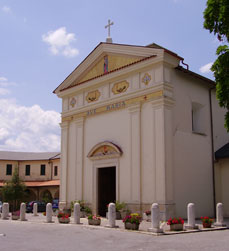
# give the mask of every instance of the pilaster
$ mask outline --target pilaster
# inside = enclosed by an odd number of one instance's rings
[[[156,201],[159,205],[161,217],[162,220],[165,220],[174,214],[174,203],[173,184],[174,180],[173,173],[173,157],[172,150],[173,152],[172,117],[172,111],[173,101],[164,97],[163,99],[157,100],[151,102],[153,111],[153,137],[154,143],[153,141],[154,148],[152,149],[154,152],[153,154],[155,158],[154,180],[155,184],[155,197]]]
[[[60,122],[61,130],[61,164],[60,187],[60,201],[66,203],[67,201],[67,180],[68,162],[68,140],[69,122],[62,122],[61,124]]]
[[[76,169],[75,176],[75,187],[76,191],[75,192],[77,201],[78,200],[82,200],[83,198],[83,158],[84,140],[84,117],[81,117],[74,120],[76,133],[76,166],[75,171]]]
[[[141,204],[141,104],[139,103],[135,103],[137,104],[134,104],[129,107],[130,121],[130,169],[131,173],[130,177],[131,187],[131,203]]]

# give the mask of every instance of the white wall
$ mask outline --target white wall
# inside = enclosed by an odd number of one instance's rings
[[[213,195],[212,168],[211,145],[210,116],[210,109],[209,100],[208,85],[194,78],[188,76],[184,77],[183,73],[179,73],[174,70],[173,75],[174,94],[175,104],[173,111],[174,119],[173,131],[174,139],[174,173],[175,181],[174,186],[176,209],[177,216],[186,217],[186,205],[191,202],[196,204],[196,217],[207,216],[213,216]],[[196,102],[202,104],[204,109],[203,132],[205,134],[196,134],[192,132],[192,118],[191,114],[192,106],[192,102]]]

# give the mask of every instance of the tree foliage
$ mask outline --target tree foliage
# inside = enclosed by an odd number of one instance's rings
[[[2,191],[3,200],[9,203],[13,210],[14,211],[19,209],[20,205],[21,202],[25,194],[26,187],[19,177],[18,168],[15,168],[13,175],[11,180],[6,182],[7,183],[3,186]]]
[[[220,106],[226,108],[227,111],[225,117],[225,127],[229,133],[229,48],[227,44],[225,44],[229,42],[229,0],[207,0],[207,6],[204,12],[204,28],[208,29],[211,33],[213,32],[218,37],[219,41],[224,42],[224,45],[220,45],[217,49],[216,53],[218,57],[212,66],[211,70],[213,71],[215,77],[216,85],[216,91],[217,97]]]

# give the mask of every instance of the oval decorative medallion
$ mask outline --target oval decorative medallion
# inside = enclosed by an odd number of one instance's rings
[[[126,81],[124,81],[114,84],[113,89],[112,87],[112,92],[115,94],[119,94],[124,92],[128,89],[129,85],[130,84]]]
[[[89,92],[86,97],[86,99],[88,103],[93,102],[98,100],[101,94],[98,90],[90,92]]]
[[[151,77],[148,73],[145,73],[142,79],[142,82],[146,85],[148,85],[149,81],[150,83]]]
[[[72,108],[74,107],[76,103],[76,99],[73,97],[72,99],[71,97],[70,104]]]

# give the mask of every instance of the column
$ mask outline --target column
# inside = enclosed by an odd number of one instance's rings
[[[61,178],[60,187],[60,201],[63,202],[67,203],[67,178],[68,160],[68,136],[69,122],[63,122],[60,124],[61,128],[61,171],[60,180]]]
[[[76,132],[76,170],[75,174],[76,190],[76,196],[77,200],[82,200],[83,198],[83,158],[84,140],[84,117],[82,117],[75,120]]]
[[[167,219],[174,214],[174,208],[173,181],[173,137],[172,130],[173,126],[172,121],[172,109],[173,101],[162,98],[163,99],[153,101],[154,119],[155,119],[154,128],[155,152],[155,162],[156,166],[155,175],[155,191],[156,201],[159,205],[161,217],[162,221]]]
[[[131,197],[132,203],[138,205],[138,206],[135,210],[138,208],[139,211],[139,207],[141,202],[141,153],[141,105],[142,104],[138,103],[129,107],[130,121],[130,162],[131,174],[130,178],[131,186]]]

